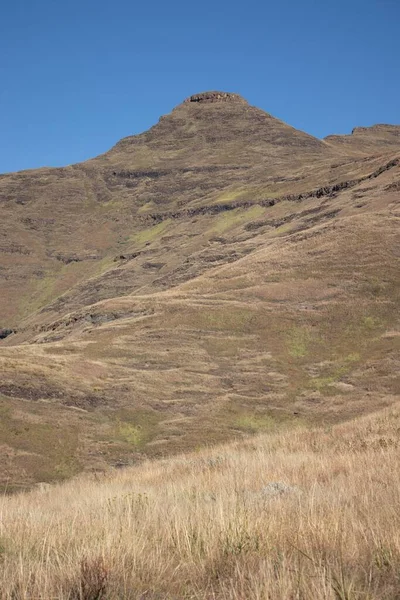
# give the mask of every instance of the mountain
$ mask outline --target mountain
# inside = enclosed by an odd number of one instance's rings
[[[399,274],[400,126],[357,128],[351,136],[330,136],[322,141],[293,128],[248,103],[236,93],[208,92],[189,97],[147,132],[123,139],[107,153],[86,162],[63,168],[46,168],[0,176],[0,274],[1,278],[0,339],[0,441],[5,459],[0,470],[0,481],[9,487],[66,478],[81,470],[133,464],[146,456],[163,456],[253,433],[317,422],[332,423],[391,404],[399,394]]]

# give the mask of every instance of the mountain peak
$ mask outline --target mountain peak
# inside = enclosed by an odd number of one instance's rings
[[[228,92],[216,91],[207,91],[192,95],[185,100],[184,103],[204,103],[227,102],[233,102],[248,103],[245,99],[238,94]]]
[[[267,161],[270,172],[274,169],[279,171],[302,164],[307,160],[331,156],[336,153],[328,144],[290,126],[260,109],[250,105],[240,94],[221,91],[204,91],[190,96],[166,115],[161,116],[157,124],[141,134],[123,138],[106,155],[106,160],[119,169],[156,168],[186,168],[189,164],[199,166],[222,165],[261,165]]]

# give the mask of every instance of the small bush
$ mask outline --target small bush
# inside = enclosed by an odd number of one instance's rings
[[[70,596],[70,600],[101,600],[106,597],[106,592],[109,573],[102,558],[99,557],[94,559],[88,559],[86,558],[81,561],[79,580],[76,584],[72,586],[72,590]]]

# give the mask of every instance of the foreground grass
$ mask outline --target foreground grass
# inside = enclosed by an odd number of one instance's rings
[[[150,462],[129,470],[98,476],[87,476],[47,489],[0,499],[0,599],[84,600],[115,599],[305,599],[396,599],[400,597],[400,409],[399,405],[377,414],[327,429],[302,430],[255,438],[247,441],[164,461]],[[272,482],[279,482],[285,486],[267,486]]]

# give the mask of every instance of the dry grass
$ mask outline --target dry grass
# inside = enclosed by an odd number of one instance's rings
[[[147,463],[138,467],[102,476],[82,477],[68,483],[0,500],[0,599],[147,599],[313,599],[317,600],[396,599],[400,597],[400,466],[399,445],[400,409],[398,405],[376,414],[330,428],[306,429],[255,438],[247,441],[168,460]],[[292,488],[275,496],[262,491],[271,482],[283,482]]]

